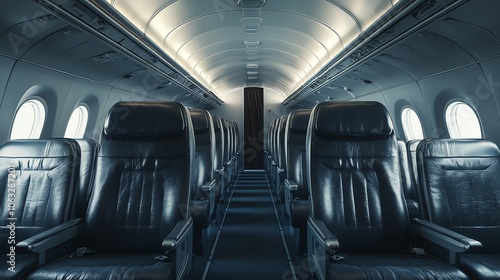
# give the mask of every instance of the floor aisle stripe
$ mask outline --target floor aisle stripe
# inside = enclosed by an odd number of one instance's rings
[[[240,176],[238,174],[233,187],[227,203],[221,223],[221,225],[219,226],[217,234],[211,251],[206,265],[203,273],[202,280],[205,280],[207,276],[214,255],[219,239],[226,217],[231,201],[235,188]]]
[[[293,280],[297,280],[296,272],[295,271],[291,256],[287,245],[282,226],[280,222],[277,208],[274,200],[272,197],[272,191],[269,182],[269,178],[267,183],[269,191],[272,201],[275,212],[275,214],[280,231],[280,232],[285,250],[287,257],[288,262],[293,279]],[[267,175],[266,173],[266,177],[267,179]]]

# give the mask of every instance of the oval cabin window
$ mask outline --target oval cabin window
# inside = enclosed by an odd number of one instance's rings
[[[44,104],[40,101],[35,99],[30,99],[32,100],[25,101],[19,108],[16,113],[11,131],[10,139],[36,139],[40,138],[43,127],[45,121],[45,117],[46,113]]]
[[[463,102],[453,102],[447,107],[446,112],[446,122],[449,134],[451,138],[482,138],[482,132],[480,123],[477,115],[471,106]]]
[[[415,139],[424,139],[424,136],[422,127],[421,122],[418,116],[414,110],[410,108],[405,108],[402,112],[402,118],[401,116],[402,124],[406,140],[409,141]]]
[[[80,105],[74,109],[72,114],[68,122],[64,136],[66,138],[83,138],[87,126],[88,118],[88,110],[86,106]]]

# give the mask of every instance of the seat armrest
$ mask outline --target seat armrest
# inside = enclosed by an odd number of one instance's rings
[[[273,166],[278,166],[278,162],[277,164],[273,159],[272,162],[271,162]]]
[[[223,175],[225,171],[225,168],[223,167],[220,169],[216,169],[215,172],[220,175]]]
[[[285,187],[291,191],[295,191],[299,188],[298,187],[297,183],[292,180],[285,179],[284,182]]]
[[[328,230],[323,222],[309,217],[307,223],[307,247],[308,261],[310,261],[310,272],[315,274],[319,280],[325,280],[330,278],[327,277],[330,261],[336,257],[336,252],[339,248],[339,243],[337,238]]]
[[[453,231],[433,223],[426,220],[412,219],[413,228],[416,234],[428,240],[449,250],[453,252],[460,253],[468,251],[472,249],[478,249],[482,248],[482,244],[478,241]]]
[[[202,190],[207,192],[212,191],[214,187],[216,184],[216,180],[214,179],[202,185]]]
[[[339,242],[337,238],[329,231],[322,221],[309,217],[308,222],[308,226],[314,234],[316,238],[316,240],[319,240],[325,247],[325,248],[329,254],[333,254],[339,247]]]
[[[193,222],[191,217],[187,220],[178,222],[174,228],[162,242],[162,249],[167,252],[171,252],[175,250],[179,244],[181,244],[185,239],[189,237],[192,232]]]
[[[285,173],[285,170],[277,166],[277,172],[280,174]]]
[[[26,249],[32,252],[37,253],[43,252],[60,244],[71,239],[75,238],[83,232],[83,219],[73,219],[60,225],[51,228],[33,236],[22,241],[17,244],[16,247]]]

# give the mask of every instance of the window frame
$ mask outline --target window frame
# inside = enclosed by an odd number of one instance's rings
[[[89,111],[88,105],[84,103],[81,103],[74,107],[74,108],[68,120],[65,131],[64,136],[66,138],[70,138],[79,139],[84,138],[85,132],[87,128],[89,119],[90,112]],[[71,121],[74,116],[74,114],[80,112],[78,118],[79,121],[74,135],[68,135],[68,129]]]
[[[406,141],[408,141],[418,139],[423,139],[425,138],[425,134],[421,119],[416,110],[409,106],[406,106],[402,108],[401,113],[401,121],[404,134]],[[412,113],[416,116],[416,120],[418,121],[422,137],[417,137],[414,132],[414,129],[412,129],[414,126],[410,120],[411,120],[410,115]]]
[[[469,103],[463,100],[453,100],[449,102],[445,107],[444,114],[444,118],[448,133],[450,138],[455,139],[484,139],[484,134],[482,124],[478,113],[474,107]],[[477,121],[479,132],[480,133],[479,137],[472,137],[468,136],[466,137],[462,136],[463,132],[460,128],[465,126],[458,123],[457,116],[457,111],[461,106],[466,106],[474,115]]]
[[[42,135],[45,124],[47,117],[47,107],[45,101],[41,98],[35,97],[31,97],[31,98],[24,100],[18,107],[15,112],[10,131],[9,136],[9,140],[22,139],[39,139]],[[27,137],[19,137],[18,135],[14,135],[16,127],[21,127],[18,122],[19,113],[23,107],[29,105],[30,105],[35,109],[33,110],[34,114],[31,129]],[[21,133],[15,133],[18,134],[23,134]]]

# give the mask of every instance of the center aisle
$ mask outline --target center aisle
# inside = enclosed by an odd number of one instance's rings
[[[275,208],[270,193],[266,176],[264,172],[244,171],[239,174],[226,214],[223,226],[214,253],[212,260],[207,266],[208,272],[205,279],[210,280],[233,279],[290,279],[291,272],[280,229],[275,212]]]

